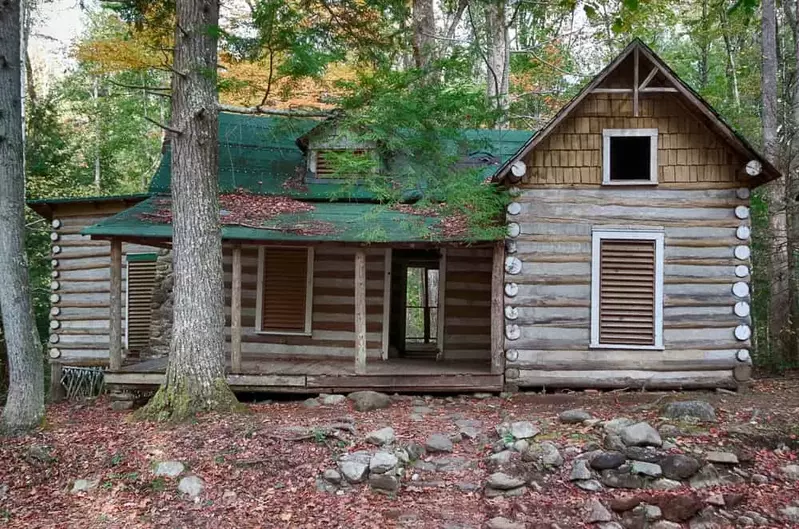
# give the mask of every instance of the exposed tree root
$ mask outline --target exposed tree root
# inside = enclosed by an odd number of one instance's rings
[[[232,391],[223,379],[218,379],[208,386],[200,384],[188,384],[185,378],[175,383],[162,385],[157,392],[146,405],[135,412],[134,417],[140,420],[153,420],[165,422],[181,422],[191,419],[198,413],[214,411],[221,412],[241,412],[247,409],[239,403]]]

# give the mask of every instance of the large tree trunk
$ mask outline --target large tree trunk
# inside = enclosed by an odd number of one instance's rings
[[[487,97],[498,113],[497,128],[504,128],[507,123],[507,111],[509,107],[509,90],[510,56],[509,33],[506,17],[505,0],[492,0],[488,3],[486,15],[488,38],[487,71]]]
[[[414,61],[417,68],[426,68],[435,55],[435,40],[436,28],[434,12],[434,0],[413,0],[412,6],[413,28],[413,40],[412,45]]]
[[[43,360],[40,340],[36,329],[30,291],[24,240],[24,198],[25,190],[22,101],[22,17],[20,0],[0,0],[0,303],[9,367],[9,391],[2,418],[3,429],[13,433],[28,430],[39,424],[44,414]]]
[[[236,406],[236,400],[225,380],[224,323],[222,251],[218,198],[218,118],[216,85],[217,45],[216,30],[219,14],[219,0],[178,0],[176,4],[176,21],[172,107],[172,139],[171,184],[173,216],[174,315],[172,344],[164,383],[141,415],[161,419],[181,420],[206,410],[229,410]]]
[[[791,26],[794,46],[794,73],[790,96],[792,105],[790,116],[790,153],[785,174],[785,192],[787,253],[788,297],[790,320],[790,332],[783,335],[783,356],[790,364],[795,365],[799,360],[799,279],[797,273],[796,251],[799,247],[799,208],[797,208],[797,198],[799,194],[799,37],[799,25],[794,21],[799,20],[799,0],[785,3],[786,13],[793,15],[794,22]]]
[[[769,277],[770,283],[769,318],[768,325],[769,349],[775,360],[782,356],[782,336],[787,327],[789,310],[787,271],[787,231],[784,199],[785,193],[785,179],[781,178],[768,185],[769,227],[769,260],[770,264]],[[779,167],[779,147],[777,135],[779,110],[778,106],[776,16],[775,0],[764,0],[762,4],[762,46],[761,85],[763,105],[762,114],[763,140],[765,156],[771,162]]]

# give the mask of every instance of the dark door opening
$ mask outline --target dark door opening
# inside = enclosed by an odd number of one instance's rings
[[[392,259],[392,300],[390,328],[390,356],[409,358],[437,358],[440,352],[438,335],[439,283],[439,252],[435,250],[409,250],[395,252]]]

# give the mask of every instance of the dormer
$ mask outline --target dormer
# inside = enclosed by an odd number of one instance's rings
[[[298,140],[298,144],[306,153],[306,164],[305,181],[311,183],[336,183],[344,180],[351,181],[356,181],[366,175],[378,173],[381,165],[376,143],[372,141],[365,141],[348,131],[341,128],[335,120],[329,120],[314,128]]]

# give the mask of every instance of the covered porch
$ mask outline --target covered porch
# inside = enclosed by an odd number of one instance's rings
[[[504,383],[503,304],[504,242],[484,243],[474,248],[460,244],[344,245],[287,243],[271,244],[226,239],[225,243],[226,351],[227,381],[235,391],[292,392],[296,393],[337,392],[367,389],[391,392],[416,392],[501,391]],[[263,256],[271,248],[311,248],[310,264],[316,262],[308,283],[315,286],[303,309],[308,313],[308,332],[278,333],[265,331],[261,319],[265,317],[261,278],[265,272]],[[110,237],[111,248],[110,347],[106,384],[113,388],[149,390],[162,382],[169,358],[136,358],[127,350],[124,313],[128,299],[123,284],[125,259],[120,248],[126,238]],[[425,346],[398,352],[394,312],[405,314],[406,308],[391,301],[398,296],[392,276],[404,266],[419,266],[414,256],[434,249],[439,261],[436,299],[441,300],[435,319],[425,319],[424,339],[432,339],[433,355],[424,355]],[[464,264],[474,260],[473,255],[483,260],[479,302],[469,299],[478,289],[462,282],[475,274]],[[467,328],[478,318],[469,317],[470,305],[485,306],[478,323],[486,329],[471,346]],[[149,240],[149,244],[169,247],[169,240]]]

